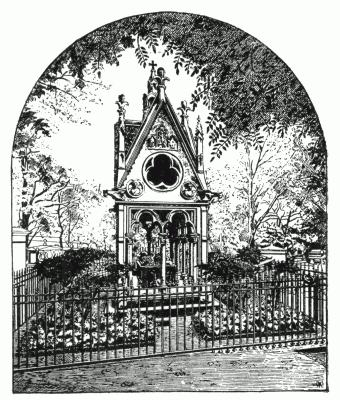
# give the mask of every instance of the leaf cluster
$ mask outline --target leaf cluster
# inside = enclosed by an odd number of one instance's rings
[[[36,268],[39,275],[52,278],[52,282],[63,282],[66,284],[70,282],[72,278],[91,265],[95,260],[102,260],[105,258],[113,262],[115,259],[115,255],[113,252],[89,248],[81,248],[79,249],[72,249],[66,250],[63,254],[39,261],[34,268]]]

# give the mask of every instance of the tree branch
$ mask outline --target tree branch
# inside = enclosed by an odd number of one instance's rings
[[[72,94],[62,89],[55,85],[48,85],[45,83],[41,82],[39,83],[45,87],[45,89],[51,90],[52,89],[58,90],[68,95],[78,102],[80,101]]]
[[[63,177],[59,177],[58,180],[59,181],[54,182],[50,185],[35,196],[35,199],[50,190],[54,185],[61,184],[61,178]],[[52,201],[55,195],[56,194],[60,192],[62,190],[68,185],[69,181],[68,179],[68,181],[61,185],[64,185],[54,193],[50,199],[51,200],[38,200],[34,202],[37,203],[38,203],[42,201]]]
[[[256,223],[255,226],[257,230],[258,228],[263,221],[264,219],[268,214],[273,206],[280,196],[284,194],[285,192],[285,190],[282,191],[276,195],[270,203],[267,209],[259,219]]]

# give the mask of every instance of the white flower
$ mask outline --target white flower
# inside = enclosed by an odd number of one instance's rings
[[[85,343],[86,342],[89,341],[91,336],[89,335],[91,334],[86,333],[83,335],[83,339]]]
[[[105,333],[103,334],[101,334],[100,337],[100,343],[105,343],[107,339],[107,337]]]
[[[90,328],[90,322],[89,321],[85,321],[84,325],[84,329],[85,329],[89,330]]]
[[[72,337],[72,330],[68,330],[66,331],[65,332],[65,336],[66,338],[71,337]]]

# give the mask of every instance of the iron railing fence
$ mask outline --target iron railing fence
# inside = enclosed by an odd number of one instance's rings
[[[14,366],[15,370],[61,366],[121,359],[142,357],[217,349],[250,349],[258,346],[269,347],[304,344],[322,345],[326,341],[327,290],[327,278],[326,274],[292,273],[286,272],[272,277],[265,274],[252,279],[242,278],[238,282],[220,283],[203,282],[181,286],[168,286],[148,288],[117,287],[53,291],[44,291],[40,293],[18,292],[13,298]],[[34,312],[30,314],[27,310],[33,305]]]
[[[36,266],[30,266],[22,270],[13,271],[13,286],[16,287],[20,286],[27,289],[32,294],[37,288],[40,292],[44,286],[50,286],[53,282],[58,280],[58,277],[49,276],[38,272]],[[103,257],[102,259],[96,260],[91,262],[91,265],[79,272],[76,276],[80,279],[83,275],[86,279],[87,278],[92,275],[99,276],[109,276],[112,271],[110,269],[110,265],[113,265],[116,270],[119,266],[114,263],[114,259],[109,257]],[[62,282],[57,282],[61,285],[62,285]],[[68,269],[65,267],[65,271]],[[63,275],[61,272],[61,276]]]
[[[98,287],[102,283],[98,278],[112,278],[112,282],[107,281],[105,287],[108,283],[112,286],[119,284],[127,288],[132,284],[129,280],[126,274],[117,280],[118,274],[112,276],[112,269],[108,268],[108,259],[96,260],[93,264],[76,275],[71,282],[57,281],[50,277],[39,274],[35,268],[29,268],[19,271],[13,272],[13,299],[22,298],[26,295],[42,294],[53,297],[54,292],[58,293],[62,290],[65,294],[74,288],[77,290],[85,290],[95,286]],[[301,262],[288,267],[286,263],[280,262],[272,262],[272,263],[260,266],[256,269],[254,273],[245,272],[233,273],[228,278],[223,280],[213,277],[213,282],[235,284],[242,282],[244,284],[253,280],[257,282],[265,280],[270,280],[275,282],[288,280],[293,273],[295,277],[302,276],[306,279],[312,280],[325,275],[325,268],[320,267],[320,263],[310,263]],[[25,323],[26,319],[31,317],[35,312],[36,303],[30,302],[27,307],[22,304],[19,310],[15,310],[14,329],[16,329]],[[165,282],[167,286],[174,286],[189,285],[193,283],[192,276],[179,281],[177,280]],[[160,287],[160,283],[149,282],[148,288]],[[200,276],[199,281],[205,281],[211,277],[204,277]],[[138,287],[134,285],[135,289]]]
[[[21,287],[23,290],[27,289],[27,291],[31,293],[37,290],[41,291],[45,287],[50,285],[51,279],[47,277],[40,275],[34,267],[29,267],[25,269],[13,272],[13,288]]]
[[[236,281],[246,277],[252,278],[253,276],[257,277],[266,275],[269,278],[276,276],[287,271],[298,273],[302,272],[326,274],[326,264],[324,259],[309,262],[300,261],[290,265],[286,262],[276,262],[274,261],[264,265],[254,267],[255,274],[248,271],[231,274],[229,278]],[[25,269],[13,272],[13,288],[21,287],[21,292],[25,291],[26,288],[29,293],[34,293],[35,291],[42,292],[46,286],[50,288],[53,285],[61,289],[63,285],[63,281],[42,274],[33,266]],[[118,276],[118,274],[124,272],[124,266],[116,264],[109,258],[104,258],[99,260],[93,261],[91,265],[80,272],[74,278],[78,284],[83,286],[94,278],[105,277],[115,274]],[[192,283],[192,277],[188,276],[183,284]],[[172,282],[167,283],[173,285],[179,284],[177,279]],[[157,286],[156,282],[150,282],[148,286]],[[127,282],[127,276],[122,276],[122,281]],[[200,277],[201,277],[204,270],[200,270]]]
[[[110,276],[110,272],[107,268],[107,261],[96,260],[89,268],[87,268],[79,274],[70,282],[63,280],[56,280],[54,277],[46,276],[38,272],[36,268],[30,267],[23,270],[13,272],[13,299],[23,298],[27,295],[37,295],[41,294],[49,298],[53,298],[54,294],[61,292],[66,293],[70,291],[73,286],[84,287],[89,284],[91,286],[91,279],[96,278],[106,277]],[[26,305],[23,305],[15,311],[14,321],[13,325],[15,329],[23,325],[36,311],[36,302],[30,302]]]
[[[24,296],[29,294],[33,295],[34,294],[45,293],[45,296],[53,296],[53,293],[57,293],[65,288],[62,282],[53,282],[50,278],[39,275],[35,269],[24,270],[24,272],[18,271],[13,274],[13,300],[24,299]],[[27,304],[21,304],[21,306],[16,308],[13,317],[13,329],[15,330],[21,327],[36,311],[36,304],[32,301]]]
[[[323,273],[323,274],[327,273],[327,264],[326,259],[314,259],[308,262],[306,261],[299,261],[294,264],[297,268],[303,270],[303,271],[307,271],[311,273]]]

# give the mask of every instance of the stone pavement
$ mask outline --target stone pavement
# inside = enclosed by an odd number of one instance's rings
[[[228,353],[230,354],[208,352],[150,358],[130,361],[110,362],[79,367],[63,368],[51,370],[20,372],[14,373],[13,388],[14,393],[102,392],[181,391],[326,391],[326,380],[325,355],[324,351],[311,352],[307,351],[295,351],[288,348],[272,350],[256,350]]]

